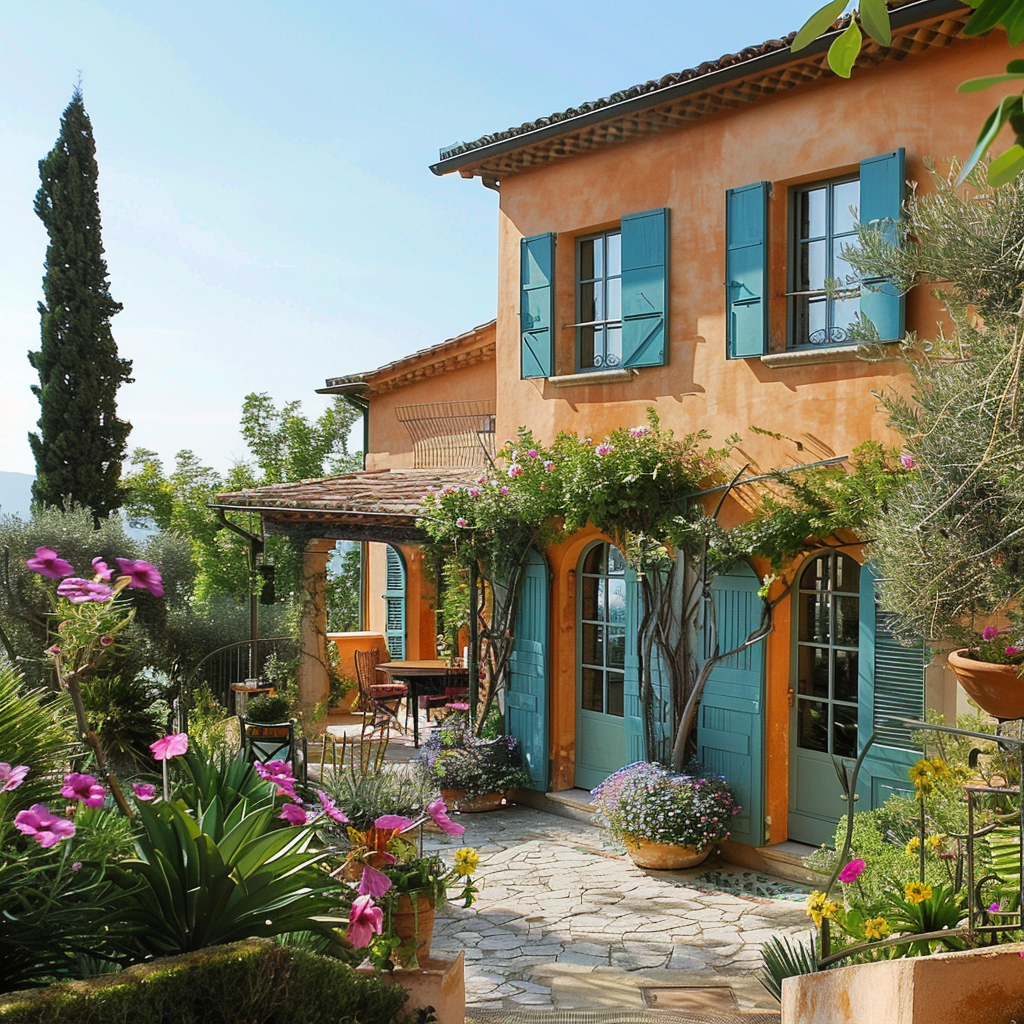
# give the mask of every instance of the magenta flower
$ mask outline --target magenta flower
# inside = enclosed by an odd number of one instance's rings
[[[49,653],[55,656],[61,654],[61,649],[58,645],[54,645],[47,649],[47,653]]]
[[[173,757],[185,754],[188,748],[188,736],[185,732],[177,734],[170,734],[157,740],[150,746],[154,759],[161,761],[165,761]]]
[[[1009,645],[1005,647],[1004,652],[1008,657],[1014,657],[1024,652],[1024,648],[1020,648],[1013,645]]]
[[[15,827],[24,834],[31,837],[43,848],[51,848],[64,839],[69,838],[75,834],[75,827],[73,823],[50,812],[46,805],[36,804],[29,809],[19,812],[15,817]]]
[[[499,492],[501,496],[505,496],[510,493],[510,489],[506,486],[503,485],[500,489]]]
[[[108,567],[107,563],[98,556],[92,559],[92,563],[95,573],[95,578],[105,582],[109,582],[113,574],[112,568]]]
[[[508,470],[508,475],[512,478],[516,478],[523,474],[523,467],[517,463],[513,463]]]
[[[74,571],[70,563],[59,557],[54,550],[44,547],[38,547],[35,552],[35,557],[27,559],[25,563],[30,570],[48,578],[57,579],[71,575]]]
[[[636,438],[641,438],[650,435],[652,432],[650,428],[646,426],[637,426],[639,427],[630,428],[628,432],[631,437]]]
[[[549,472],[553,472],[555,468],[555,463],[551,460],[546,460],[543,464],[545,471]]]
[[[147,590],[157,597],[161,597],[164,593],[161,574],[154,566],[143,560],[133,561],[121,558],[116,559],[121,574],[130,577],[129,587],[137,589]]]
[[[292,825],[299,826],[306,825],[308,820],[306,811],[296,803],[285,803],[282,807],[279,817]]]
[[[135,795],[138,800],[145,802],[151,801],[155,799],[156,789],[154,785],[145,783],[133,782],[132,787]]]
[[[297,797],[294,789],[297,780],[294,776],[289,762],[278,759],[265,764],[257,761],[254,766],[260,778],[273,783],[277,788],[277,794],[286,796],[297,803],[301,802]]]
[[[13,767],[8,763],[4,762],[0,762],[0,793],[16,789],[23,782],[30,770],[28,766],[22,765]]]
[[[113,597],[112,589],[105,584],[81,578],[74,577],[60,581],[57,587],[58,596],[63,597],[76,604],[92,602],[103,603],[111,601]]]
[[[353,903],[350,913],[349,927],[346,932],[346,936],[355,948],[363,948],[370,943],[374,935],[381,935],[383,914],[380,908],[374,905],[372,897],[368,895],[360,895]]]
[[[105,798],[105,788],[99,784],[94,776],[88,774],[70,773],[64,776],[64,784],[60,791],[61,795],[67,799],[75,799],[83,803],[88,807],[99,807],[103,805]]]
[[[390,878],[382,872],[368,865],[364,865],[358,889],[359,894],[363,896],[368,895],[372,897],[378,897],[383,895],[393,886]]]
[[[345,814],[338,808],[333,800],[323,790],[317,790],[317,796],[319,800],[324,814],[340,824],[345,824],[350,821]]]
[[[841,870],[838,876],[839,881],[846,884],[854,882],[863,872],[866,867],[866,862],[862,859],[857,858],[851,861]]]
[[[479,497],[481,492],[479,488],[474,487],[468,489],[467,493],[469,497],[476,498],[474,497]]]
[[[596,448],[595,452],[598,457],[604,457],[614,451],[614,446],[607,443],[603,443]]]
[[[464,712],[469,710],[470,708],[469,704],[465,702],[453,702],[445,704],[445,707],[454,711]]]
[[[994,902],[988,906],[988,911],[991,913],[997,913],[1001,912],[1001,908],[999,902]]]
[[[994,639],[1006,632],[1008,630],[990,626],[983,629],[982,637],[984,641],[989,641]]]
[[[902,468],[909,470],[910,469],[916,468],[917,464],[915,459],[909,454],[904,453],[900,455],[899,460]]]
[[[464,517],[458,517],[456,520],[456,526],[460,528],[465,528],[468,524],[468,520]]]
[[[461,836],[465,831],[465,827],[452,821],[448,815],[445,801],[439,797],[428,804],[426,810],[435,823],[446,835],[455,836]]]
[[[374,827],[381,830],[387,831],[391,830],[399,832],[406,830],[413,824],[412,820],[406,817],[399,815],[383,815],[374,820]]]
[[[531,447],[526,454],[528,458],[535,459],[539,457],[539,454],[537,450]]]

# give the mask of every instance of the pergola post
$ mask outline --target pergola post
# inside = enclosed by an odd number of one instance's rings
[[[303,557],[303,602],[300,635],[300,653],[297,677],[299,702],[303,711],[309,711],[329,694],[329,679],[326,661],[327,616],[325,594],[327,561],[336,541],[325,539],[315,539],[308,542]]]

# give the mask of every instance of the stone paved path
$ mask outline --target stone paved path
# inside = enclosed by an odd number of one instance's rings
[[[492,813],[458,816],[468,831],[457,841],[432,833],[425,836],[424,848],[452,853],[457,846],[471,845],[480,852],[480,895],[472,909],[451,908],[438,916],[434,934],[434,956],[466,950],[467,1006],[478,1009],[574,1008],[641,1005],[638,984],[730,984],[741,1006],[774,1006],[752,976],[760,968],[759,945],[777,933],[806,934],[808,921],[799,902],[744,897],[692,884],[709,865],[685,872],[649,872],[635,867],[604,830],[529,808],[513,807]]]

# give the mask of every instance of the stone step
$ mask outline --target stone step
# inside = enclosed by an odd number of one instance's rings
[[[592,798],[589,791],[577,788],[563,791],[542,793],[534,790],[517,789],[512,792],[512,800],[516,803],[587,824],[592,824],[593,811]]]
[[[789,881],[812,885],[820,885],[825,877],[808,867],[805,863],[806,858],[817,851],[818,847],[794,841],[788,841],[777,844],[758,848],[757,853],[762,857],[771,873]]]

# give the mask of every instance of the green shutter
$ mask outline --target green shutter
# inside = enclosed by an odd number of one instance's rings
[[[860,221],[863,226],[876,221],[888,221],[884,232],[891,244],[896,244],[897,238],[895,223],[901,216],[905,182],[905,149],[901,149],[862,161],[860,168]],[[888,279],[876,277],[861,279],[860,317],[871,320],[882,341],[903,339],[905,331],[905,299]]]
[[[668,246],[668,209],[663,208],[623,217],[621,224],[622,348],[622,368],[665,365],[667,358]]]
[[[553,351],[554,254],[555,234],[548,233],[521,239],[521,294],[520,298],[521,332],[521,377],[525,379],[551,376],[554,368]]]
[[[399,553],[389,545],[386,549],[386,588],[384,596],[386,613],[385,640],[392,660],[403,660],[406,655],[406,578],[405,567]]]
[[[740,188],[727,190],[726,197],[726,323],[727,358],[745,358],[761,356],[767,352],[768,326],[767,281],[767,234],[768,182],[760,182]]]
[[[624,675],[624,713],[623,722],[626,750],[626,764],[647,759],[648,753],[645,748],[643,723],[639,692],[640,678],[639,631],[642,613],[641,587],[634,570],[627,567],[625,571],[626,597],[626,613]]]

